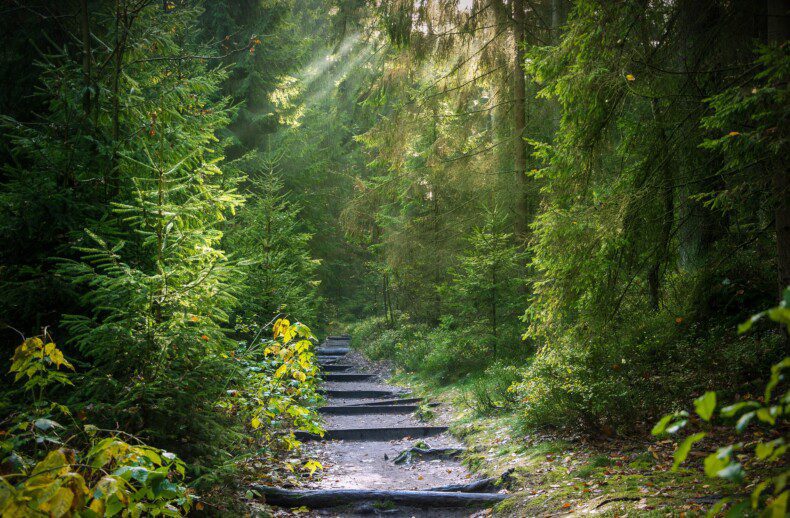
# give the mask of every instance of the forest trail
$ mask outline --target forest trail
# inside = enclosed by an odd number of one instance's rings
[[[318,350],[318,360],[324,374],[322,388],[326,395],[326,405],[319,410],[324,418],[326,432],[323,438],[302,434],[297,437],[304,442],[305,455],[322,463],[324,468],[320,478],[297,490],[256,487],[270,504],[293,508],[304,506],[313,509],[311,516],[465,517],[486,514],[484,509],[507,497],[498,491],[498,480],[473,480],[473,475],[457,460],[465,448],[447,433],[447,427],[425,422],[419,418],[421,408],[431,408],[431,404],[412,397],[406,392],[383,382],[362,357],[349,351],[349,336],[328,337]]]

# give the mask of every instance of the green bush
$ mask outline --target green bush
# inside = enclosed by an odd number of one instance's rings
[[[352,336],[352,345],[373,360],[385,360],[393,362],[397,367],[420,375],[428,381],[442,385],[451,383],[471,374],[483,373],[494,361],[487,335],[479,329],[458,329],[446,320],[441,326],[431,329],[427,325],[410,323],[407,316],[399,315],[394,325],[388,324],[384,318],[378,317],[369,318],[349,327],[349,331]],[[518,346],[509,346],[501,348],[512,356]],[[503,361],[495,376],[499,376],[507,362]]]
[[[470,406],[477,412],[484,415],[489,415],[512,409],[517,401],[516,394],[512,387],[520,378],[520,370],[515,366],[497,362],[486,369],[482,375],[474,379],[471,384],[471,397],[469,401]]]
[[[721,387],[730,392],[736,389],[756,390],[759,385],[759,373],[763,367],[780,359],[781,337],[771,331],[749,337],[738,336],[732,326],[720,325],[703,330],[701,325],[686,322],[681,311],[666,309],[655,313],[642,315],[638,321],[621,323],[605,332],[578,326],[557,334],[536,355],[534,361],[524,370],[522,379],[516,386],[524,423],[530,427],[576,428],[580,425],[594,430],[609,429],[632,430],[645,427],[652,418],[682,401],[690,391],[702,392],[713,386]]]

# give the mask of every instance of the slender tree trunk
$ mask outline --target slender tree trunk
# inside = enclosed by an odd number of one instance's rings
[[[661,192],[662,204],[660,218],[660,231],[653,261],[648,272],[649,303],[652,308],[657,311],[660,307],[661,293],[661,268],[665,264],[668,255],[674,221],[674,177],[671,160],[668,155],[669,151],[663,120],[657,100],[653,98],[651,105],[654,121],[657,127],[661,153],[656,159],[662,163],[659,173],[659,187]]]
[[[92,105],[91,92],[92,83],[91,72],[91,42],[88,4],[87,0],[81,0],[80,5],[80,25],[81,31],[83,60],[82,64],[83,70],[84,89],[83,98],[83,109],[87,117],[90,114]]]
[[[561,32],[561,28],[565,23],[567,15],[567,8],[565,4],[565,0],[551,0],[551,13],[552,17],[551,22],[552,28],[552,40],[556,45],[560,40]]]
[[[777,247],[777,253],[778,277],[780,293],[786,288],[790,286],[790,175],[783,166],[783,160],[780,159],[778,165],[774,168],[773,183],[773,189],[776,195],[775,224]]]
[[[492,290],[491,297],[491,328],[494,347],[493,353],[495,360],[498,356],[498,354],[497,311],[497,266],[495,261],[492,265],[491,274],[491,279],[492,283],[491,290]],[[497,252],[492,249],[493,254]]]
[[[389,326],[394,325],[394,317],[391,299],[390,295],[389,282],[389,274],[386,272],[384,272],[383,279],[383,291],[384,307],[385,319]]]
[[[790,174],[787,170],[783,154],[781,152],[772,163],[771,181],[776,200],[774,212],[776,239],[778,278],[780,294],[790,285]],[[767,18],[766,23],[768,43],[786,43],[790,32],[788,17],[790,10],[790,0],[767,0],[766,9]]]
[[[121,23],[124,16],[122,5],[123,0],[115,0],[115,37],[114,60],[112,84],[112,125],[113,151],[109,176],[109,193],[111,197],[117,195],[120,190],[120,181],[118,167],[118,153],[117,149],[120,136],[120,78],[122,71],[123,56],[124,52],[123,49],[125,37],[121,35],[123,25],[123,31],[126,32],[125,23]]]
[[[529,221],[529,186],[526,174],[527,164],[527,146],[524,140],[524,134],[526,126],[526,78],[524,69],[525,57],[524,45],[525,41],[525,15],[524,0],[513,0],[513,32],[515,49],[514,50],[513,79],[514,99],[513,109],[514,133],[514,164],[516,188],[515,220],[514,229],[517,239],[523,241],[526,237]]]

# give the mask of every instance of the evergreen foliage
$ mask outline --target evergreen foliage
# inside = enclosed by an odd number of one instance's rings
[[[749,335],[736,334],[737,325],[772,302],[790,283],[790,176],[786,173],[788,97],[788,13],[780,1],[439,0],[378,2],[351,0],[189,2],[68,0],[35,7],[13,1],[0,15],[5,51],[0,60],[0,313],[3,342],[17,347],[20,336],[55,336],[62,348],[28,338],[9,365],[26,386],[3,385],[2,423],[23,423],[2,446],[0,461],[25,458],[0,494],[0,510],[32,495],[43,508],[58,505],[100,485],[97,467],[81,472],[55,442],[37,450],[36,420],[70,414],[179,454],[193,486],[218,487],[251,456],[273,467],[296,446],[293,430],[319,431],[313,333],[297,317],[321,332],[351,331],[356,347],[438,384],[464,384],[479,414],[514,411],[525,426],[600,433],[639,432],[696,393],[705,423],[714,389],[722,400],[775,383],[766,374],[786,356],[788,337],[780,328],[759,324]],[[83,477],[78,488],[54,503],[30,485],[41,462],[58,467],[47,488]],[[171,504],[186,510],[192,501],[181,484],[159,498],[152,492],[136,503],[157,511]],[[139,468],[180,477],[180,463],[154,459]],[[134,460],[121,455],[104,467],[126,473]],[[103,442],[97,434],[76,445],[85,454]],[[83,434],[74,419],[52,438]]]
[[[309,243],[312,236],[300,230],[299,215],[301,209],[287,201],[283,192],[283,183],[273,170],[249,179],[249,201],[236,219],[226,243],[240,257],[248,258],[241,266],[244,275],[240,282],[239,302],[237,306],[237,319],[240,324],[261,323],[277,314],[303,315],[307,321],[315,321],[320,301],[317,290],[319,282],[314,278],[319,262],[310,258]]]

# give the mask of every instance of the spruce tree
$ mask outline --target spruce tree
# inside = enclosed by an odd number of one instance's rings
[[[165,14],[156,5],[139,12],[138,30],[124,59],[123,97],[118,101],[122,111],[115,113],[115,103],[110,103],[110,120],[118,123],[123,137],[111,152],[108,188],[116,191],[106,222],[93,224],[75,246],[81,258],[61,260],[59,278],[80,292],[84,312],[63,317],[71,342],[91,365],[80,386],[83,397],[92,401],[91,407],[107,426],[122,422],[124,429],[141,434],[192,459],[216,453],[234,429],[216,406],[222,400],[235,369],[227,359],[233,344],[222,329],[233,303],[234,275],[225,253],[219,248],[224,220],[244,201],[235,191],[235,180],[220,169],[222,146],[214,135],[228,124],[233,111],[217,94],[224,72],[207,67],[202,59],[180,57],[201,51],[188,43],[188,30],[194,25],[198,10],[179,7]],[[163,53],[161,59],[149,57],[151,48]]]
[[[464,333],[470,329],[475,333],[486,338],[495,358],[501,353],[499,345],[506,344],[512,346],[518,343],[520,321],[519,316],[525,304],[524,282],[519,275],[526,263],[526,255],[514,242],[513,235],[504,231],[507,220],[494,210],[487,212],[484,224],[474,229],[468,239],[468,247],[457,257],[458,263],[450,272],[452,281],[440,288],[444,304],[460,321]]]
[[[315,320],[319,301],[315,277],[318,261],[312,259],[309,250],[310,234],[302,230],[299,220],[300,208],[283,194],[283,183],[272,169],[250,179],[250,201],[240,213],[228,238],[228,247],[246,259],[242,266],[243,278],[237,316],[240,325],[258,325],[266,323],[279,313],[288,314],[307,322]]]

